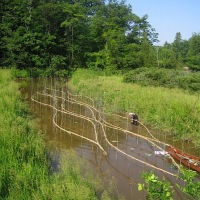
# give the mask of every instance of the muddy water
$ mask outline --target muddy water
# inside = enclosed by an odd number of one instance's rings
[[[183,199],[185,195],[176,187],[176,183],[183,184],[172,174],[177,174],[178,170],[172,164],[171,159],[163,155],[154,154],[162,149],[159,148],[165,149],[165,145],[162,143],[153,142],[144,138],[146,136],[151,137],[143,125],[134,128],[130,123],[130,119],[124,114],[115,114],[109,115],[102,112],[102,102],[94,102],[91,98],[73,95],[69,92],[65,82],[51,79],[32,80],[26,83],[26,87],[23,87],[22,92],[23,96],[28,99],[32,111],[39,117],[42,129],[48,138],[47,143],[57,148],[66,150],[73,149],[78,156],[85,158],[95,173],[103,180],[105,189],[111,182],[115,187],[117,192],[123,195],[125,199],[130,200],[130,199],[143,200],[146,194],[142,191],[138,192],[137,183],[143,183],[144,180],[140,178],[141,173],[153,171],[161,179],[163,177],[173,185],[175,189],[174,195],[174,199]],[[161,138],[165,143],[170,142],[163,136]],[[183,143],[176,145],[183,146]],[[187,148],[186,143],[183,147]]]

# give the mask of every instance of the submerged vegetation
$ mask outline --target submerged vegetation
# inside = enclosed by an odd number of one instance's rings
[[[62,157],[59,166],[59,172],[53,171],[50,166],[51,161],[48,155],[44,142],[43,136],[34,126],[33,120],[29,114],[25,104],[20,97],[20,93],[18,89],[18,85],[12,80],[10,71],[6,70],[0,70],[0,122],[1,120],[0,134],[0,199],[14,199],[18,200],[25,199],[70,199],[81,200],[102,199],[113,199],[110,191],[103,191],[101,184],[97,177],[89,173],[89,170],[85,164],[81,164],[80,159],[71,153],[65,152],[65,157]],[[86,172],[83,177],[83,170]]]
[[[162,133],[167,135],[174,139],[190,141],[196,145],[196,147],[200,148],[200,137],[199,133],[200,123],[200,103],[198,94],[190,94],[178,89],[169,89],[161,87],[140,86],[136,84],[123,83],[123,76],[104,76],[103,71],[96,71],[79,69],[73,75],[69,83],[70,87],[75,91],[84,95],[88,95],[96,100],[98,106],[102,106],[105,112],[121,112],[125,113],[134,111],[140,116],[140,120],[145,123],[160,130],[162,129]]]

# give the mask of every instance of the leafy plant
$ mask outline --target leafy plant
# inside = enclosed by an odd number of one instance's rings
[[[184,180],[184,184],[185,185],[181,186],[177,184],[178,188],[185,193],[189,195],[195,199],[197,200],[200,199],[200,181],[199,181],[196,179],[197,175],[198,174],[194,171],[190,170],[186,170],[182,168],[181,167],[180,173],[181,171],[182,177],[178,177]]]
[[[157,176],[156,176],[151,172],[152,173],[147,173],[145,172],[141,175],[143,179],[144,177],[145,183],[145,184],[138,183],[138,189],[139,191],[144,190],[147,192],[147,199],[152,200],[160,200],[158,199],[166,200],[170,200],[174,199],[172,197],[173,192],[174,192],[172,188],[173,188],[170,184],[169,182],[165,181],[165,179],[164,179],[161,181],[159,181]]]

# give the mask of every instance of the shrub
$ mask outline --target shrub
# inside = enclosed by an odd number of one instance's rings
[[[200,91],[200,72],[196,72],[184,71],[170,69],[156,68],[138,68],[140,69],[133,70],[128,73],[125,73],[124,76],[123,81],[127,83],[136,83],[145,86],[154,86],[170,88],[178,88],[186,90],[190,92],[196,92]]]

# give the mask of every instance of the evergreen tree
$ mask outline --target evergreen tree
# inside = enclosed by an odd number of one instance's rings
[[[143,61],[143,67],[156,67],[157,65],[156,51],[155,50],[152,46],[147,37],[148,36],[144,36],[143,40],[142,38],[141,47],[141,53]]]
[[[182,57],[181,53],[182,49],[181,50],[182,46],[182,41],[183,43],[182,37],[180,32],[177,32],[175,36],[175,37],[174,41],[172,45],[173,45],[173,49],[175,56],[177,60],[177,61],[181,62],[182,61]]]
[[[189,68],[196,71],[200,71],[200,34],[194,33],[190,39],[189,40],[189,49],[187,59],[187,64]]]
[[[148,19],[148,15],[145,15],[142,17],[141,18],[134,14],[133,17],[133,22],[132,20],[130,31],[128,33],[128,37],[130,41],[131,42],[139,44],[141,44],[141,43],[144,38],[148,39],[148,40],[151,44],[155,43],[159,41],[158,38],[158,32],[157,34],[154,28],[152,28],[152,27],[147,20]]]

